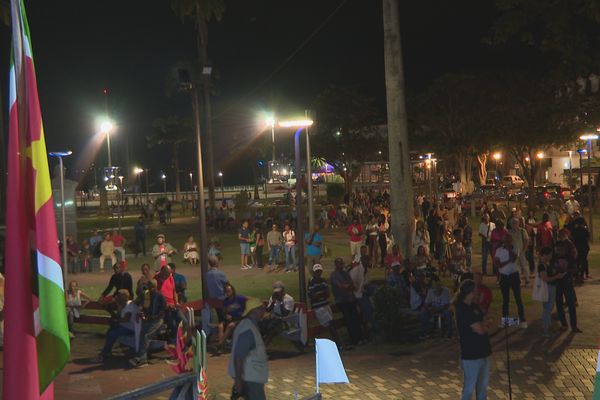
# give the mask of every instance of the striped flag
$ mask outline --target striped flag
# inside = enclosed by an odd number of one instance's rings
[[[204,366],[201,366],[200,369],[197,379],[197,392],[198,396],[197,399],[200,400],[208,400],[208,385],[205,371]]]
[[[599,349],[598,356],[597,365],[595,381],[594,386],[593,400],[600,400],[600,351]]]
[[[12,42],[9,93],[9,141],[8,152],[6,263],[5,302],[5,333],[3,381],[3,399],[53,399],[52,382],[68,361],[70,347],[66,317],[62,269],[61,268],[46,148],[39,104],[30,33],[22,0],[11,0]]]

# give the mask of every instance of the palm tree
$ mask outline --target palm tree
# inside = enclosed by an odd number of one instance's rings
[[[383,0],[384,44],[385,70],[387,102],[388,138],[390,169],[391,203],[391,212],[393,216],[392,232],[397,243],[405,255],[410,253],[414,215],[413,208],[412,178],[410,170],[407,119],[405,100],[404,81],[398,0]]]
[[[183,21],[187,18],[192,19],[195,24],[197,35],[198,61],[201,71],[204,67],[209,66],[208,51],[208,23],[213,20],[220,20],[225,10],[225,4],[224,0],[171,0],[171,6],[176,15],[180,17]],[[202,101],[204,113],[204,127],[206,142],[206,150],[207,170],[209,193],[209,201],[210,207],[214,207],[215,201],[215,180],[213,150],[212,119],[210,96],[210,75],[203,75],[202,95]]]
[[[170,117],[156,119],[153,123],[154,132],[146,138],[148,147],[152,147],[160,145],[167,145],[171,146],[173,164],[175,172],[176,200],[179,201],[181,189],[180,176],[179,146],[184,143],[193,143],[194,139],[192,121],[188,118],[180,118],[176,116],[168,116]]]

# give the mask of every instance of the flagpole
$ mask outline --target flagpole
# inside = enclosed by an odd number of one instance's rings
[[[63,281],[64,279],[63,287],[67,289],[68,279],[68,269],[67,254],[66,231],[66,217],[65,206],[64,183],[64,177],[63,158],[72,154],[72,151],[64,151],[62,152],[48,152],[49,156],[58,158],[60,171],[59,175],[60,179],[61,203],[61,212],[62,234],[62,244],[63,266]]]
[[[318,352],[318,347],[315,342],[315,359],[316,369],[315,367],[316,373],[316,380],[315,378],[316,384],[316,391],[317,397],[318,399],[319,389],[319,371]]]

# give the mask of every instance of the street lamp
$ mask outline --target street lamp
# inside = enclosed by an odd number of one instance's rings
[[[572,191],[573,186],[572,181],[572,155],[573,151],[572,150],[568,150],[569,160],[569,187]]]
[[[540,175],[541,180],[545,180],[543,179],[545,178],[542,172],[542,161],[545,155],[544,152],[541,151],[537,153],[536,156],[539,161],[539,165]]]
[[[66,236],[66,219],[65,206],[64,183],[64,179],[63,158],[71,155],[73,151],[69,151],[57,152],[49,152],[49,156],[58,158],[59,162],[60,174],[61,205],[62,240],[63,264],[64,287],[67,287],[68,277],[67,249]]]
[[[305,217],[302,205],[302,190],[299,178],[301,166],[300,153],[300,135],[302,131],[312,125],[313,121],[308,118],[303,120],[287,121],[280,121],[278,126],[285,127],[290,127],[297,128],[294,138],[295,150],[296,189],[297,228],[297,235],[299,247],[298,253],[299,279],[299,294],[300,302],[306,303],[306,283],[304,263],[304,222]],[[312,191],[309,191],[309,195],[308,199],[309,205],[309,210],[312,210]],[[307,154],[307,174],[310,170],[310,154]],[[309,150],[309,137],[307,132],[307,150]],[[308,182],[310,188],[313,182]]]
[[[588,197],[589,219],[588,225],[589,227],[590,236],[590,240],[592,243],[594,238],[593,231],[593,205],[592,184],[591,161],[591,154],[592,150],[591,146],[592,140],[596,140],[600,137],[596,134],[585,134],[579,137],[582,140],[587,141],[587,152],[588,164],[587,168],[588,172]],[[580,167],[581,170],[581,164]]]
[[[163,172],[161,175],[161,178],[163,182],[163,191],[166,195],[166,176]]]
[[[218,175],[220,179],[221,187],[222,199],[222,203],[226,202],[225,201],[224,190],[223,177],[223,173],[220,171],[219,170]]]
[[[502,158],[502,154],[499,152],[495,152],[492,157],[495,161],[495,174],[498,175],[498,161]]]
[[[272,146],[272,155],[271,159],[272,163],[269,164],[269,166],[273,165],[276,160],[276,154],[275,156],[276,151],[275,144],[275,127],[276,121],[274,115],[275,114],[271,114],[265,118],[265,125],[271,128]],[[268,173],[268,179],[273,177],[271,175],[272,173],[272,167],[270,167]]]
[[[108,167],[112,167],[111,149],[110,142],[110,134],[114,127],[113,123],[107,118],[101,122],[99,126],[100,133],[104,135],[106,135],[107,140],[108,160]]]

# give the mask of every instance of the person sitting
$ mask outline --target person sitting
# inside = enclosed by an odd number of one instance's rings
[[[409,260],[410,261],[410,265],[414,267],[414,269],[418,271],[430,267],[431,263],[431,257],[427,251],[427,247],[422,245],[417,248],[416,254],[412,256]]]
[[[142,323],[140,337],[139,348],[134,358],[129,360],[130,364],[137,368],[147,366],[147,352],[151,341],[158,332],[163,323],[163,320],[167,307],[166,301],[163,295],[157,290],[155,281],[149,281],[146,285],[144,296],[149,296],[148,306],[143,308],[143,310],[140,314]]]
[[[225,340],[230,338],[237,324],[243,317],[246,307],[247,299],[245,296],[237,295],[234,287],[229,283],[225,285],[225,293],[226,297],[223,301],[223,321],[219,326],[219,330],[217,354],[222,351]]]
[[[183,247],[184,252],[183,254],[184,260],[188,261],[190,264],[195,265],[199,263],[199,258],[198,247],[195,242],[193,236],[189,235],[187,240]]]
[[[116,230],[114,230],[111,237],[114,245],[115,252],[118,252],[120,255],[120,260],[126,260],[125,243],[126,241],[124,237]]]
[[[399,246],[397,245],[393,245],[392,248],[392,253],[387,255],[385,258],[384,263],[388,269],[388,272],[394,262],[395,263],[402,263],[403,258],[400,252]]]
[[[421,336],[422,339],[427,338],[431,327],[431,318],[440,317],[440,327],[446,327],[447,332],[446,336],[451,339],[453,332],[452,315],[449,308],[450,306],[450,294],[448,288],[444,287],[441,281],[435,279],[432,286],[428,291],[420,314],[422,335]]]
[[[410,295],[409,299],[411,311],[416,312],[420,312],[424,305],[428,289],[425,279],[425,273],[418,273],[415,280],[410,287]]]
[[[112,315],[111,325],[106,334],[105,344],[104,345],[99,356],[93,361],[101,363],[105,361],[107,357],[111,356],[113,346],[120,337],[129,336],[133,336],[135,333],[135,324],[140,322],[136,322],[139,310],[137,304],[129,299],[131,294],[124,289],[120,289],[115,296],[117,307],[116,313]]]
[[[187,303],[187,298],[185,292],[187,288],[187,281],[184,275],[180,274],[176,272],[176,264],[172,263],[168,265],[171,267],[173,279],[175,284],[175,288],[178,298],[180,304]]]
[[[111,237],[110,233],[106,233],[103,240],[100,245],[100,258],[99,256],[100,271],[104,273],[104,264],[106,259],[110,257],[113,267],[117,263],[117,259],[114,253],[115,251],[115,247]]]
[[[284,285],[281,281],[278,281],[273,284],[273,292],[267,304],[266,309],[267,313],[271,313],[261,322],[261,331],[263,334],[265,345],[268,346],[272,339],[274,337],[281,333],[285,328],[285,324],[283,318],[287,317],[294,309],[294,301],[293,297],[286,293]]]
[[[120,289],[125,289],[129,292],[130,299],[132,298],[133,288],[133,284],[131,275],[127,271],[127,261],[122,261],[113,265],[114,274],[111,277],[108,285],[102,293],[99,300],[102,302],[110,301],[112,299],[107,295],[114,289],[113,295],[117,293]]]
[[[223,258],[220,249],[220,244],[218,240],[219,239],[214,238],[212,239],[211,239],[209,244],[208,253],[209,258],[212,256],[217,258],[217,260],[222,260]]]
[[[142,297],[145,285],[145,284],[153,279],[153,276],[151,275],[150,268],[149,264],[145,263],[141,266],[141,270],[142,274],[138,280],[136,286],[136,292],[135,292],[138,297]]]
[[[83,291],[78,288],[78,281],[71,281],[68,288],[67,293],[66,305],[67,311],[69,334],[70,338],[75,338],[74,329],[74,322],[75,318],[79,318],[80,314],[80,308],[84,308],[91,299]]]

